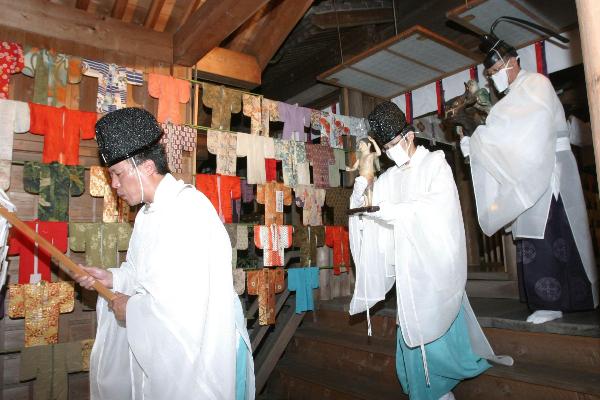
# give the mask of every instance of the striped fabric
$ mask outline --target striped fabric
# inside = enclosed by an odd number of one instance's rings
[[[83,75],[98,78],[97,109],[97,113],[104,113],[127,107],[127,84],[135,85],[139,86],[143,85],[143,73],[142,71],[107,63],[84,59],[82,65]]]

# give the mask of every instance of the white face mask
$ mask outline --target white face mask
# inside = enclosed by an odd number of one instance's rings
[[[386,151],[386,155],[399,167],[405,164],[410,161],[410,157],[407,152],[400,144],[400,141],[398,143]],[[403,138],[402,140],[407,140]]]
[[[505,67],[501,69],[498,72],[491,76],[494,85],[498,91],[498,92],[502,93],[508,88],[509,84],[508,80],[508,75],[507,70],[512,68]]]

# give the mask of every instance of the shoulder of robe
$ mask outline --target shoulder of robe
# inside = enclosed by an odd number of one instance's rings
[[[536,72],[532,72],[526,71],[526,75],[523,82],[523,85],[529,87],[548,87],[553,88],[551,81],[544,75]]]

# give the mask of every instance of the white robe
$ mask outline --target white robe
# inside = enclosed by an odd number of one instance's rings
[[[457,317],[460,307],[464,306],[473,349],[481,356],[508,364],[512,363],[511,358],[501,359],[494,355],[469,305],[465,292],[467,266],[465,236],[459,198],[451,170],[441,151],[432,153],[419,145],[407,166],[390,168],[378,178],[374,185],[373,205],[383,204],[394,213],[394,221],[390,226],[368,216],[351,216],[349,223],[351,250],[356,266],[356,282],[354,294],[350,306],[350,315],[364,311],[385,298],[387,292],[396,282],[398,320],[404,340],[409,347],[423,346],[443,336]],[[351,207],[361,206],[355,203]]]
[[[552,197],[560,193],[579,254],[592,287],[594,306],[598,306],[598,279],[586,208],[576,161],[570,147],[569,132],[563,109],[550,81],[543,75],[522,70],[510,87],[509,93],[492,107],[485,124],[478,127],[470,138],[465,138],[461,143],[465,156],[469,155],[479,223],[483,232],[490,236],[509,224],[514,238],[543,239]]]
[[[141,399],[151,400],[176,399],[234,399],[236,379],[236,346],[241,335],[250,347],[244,321],[236,321],[236,311],[239,316],[239,300],[234,292],[231,271],[231,247],[227,233],[208,199],[200,192],[167,174],[158,186],[153,204],[142,207],[137,216],[126,260],[120,268],[110,270],[113,274],[113,289],[131,296],[126,308],[126,327],[118,323],[101,297],[98,302],[98,330],[91,357],[90,383],[92,400]],[[253,373],[248,373],[249,399],[254,397]],[[253,364],[250,350],[248,362],[250,368]]]

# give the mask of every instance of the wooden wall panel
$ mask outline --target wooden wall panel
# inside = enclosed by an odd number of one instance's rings
[[[75,42],[66,42],[20,31],[0,28],[0,39],[54,49],[67,54],[84,57],[104,62],[110,62],[144,71],[146,83],[148,73],[152,72],[185,78],[191,76],[190,70],[182,67],[173,67],[167,63],[154,61],[141,57],[84,46]],[[5,316],[0,322],[0,374],[1,384],[0,399],[33,399],[33,382],[19,382],[19,368],[20,352],[24,339],[24,319],[13,320]],[[13,162],[10,188],[7,193],[18,208],[17,215],[24,220],[30,220],[37,217],[38,196],[24,192],[22,178],[24,161],[42,161],[43,136],[26,133],[15,134],[13,142]],[[81,140],[80,145],[80,164],[86,167],[84,195],[70,198],[70,222],[101,222],[103,205],[103,199],[91,197],[89,193],[89,167],[100,163],[95,140]],[[89,299],[89,293],[82,297],[82,288],[77,288],[74,312],[60,315],[59,342],[75,341],[94,337],[96,329],[96,313],[81,302],[81,298]],[[79,85],[69,85],[69,108],[85,111],[94,112],[95,108],[98,82],[96,78],[84,77]],[[21,74],[11,75],[9,98],[16,100],[29,102],[32,98],[34,80]],[[147,83],[142,86],[128,86],[128,105],[143,107],[156,115],[158,104],[157,100],[149,96]],[[87,373],[76,373],[69,376],[69,397],[76,399],[89,399]],[[9,283],[17,283],[19,257],[9,257]],[[191,181],[194,157],[190,153],[187,157],[186,171],[188,175],[187,181]],[[75,262],[84,263],[84,253],[68,253]],[[64,276],[55,268],[53,272],[53,279],[57,281],[59,275]],[[182,106],[182,111],[187,112],[186,106]]]

